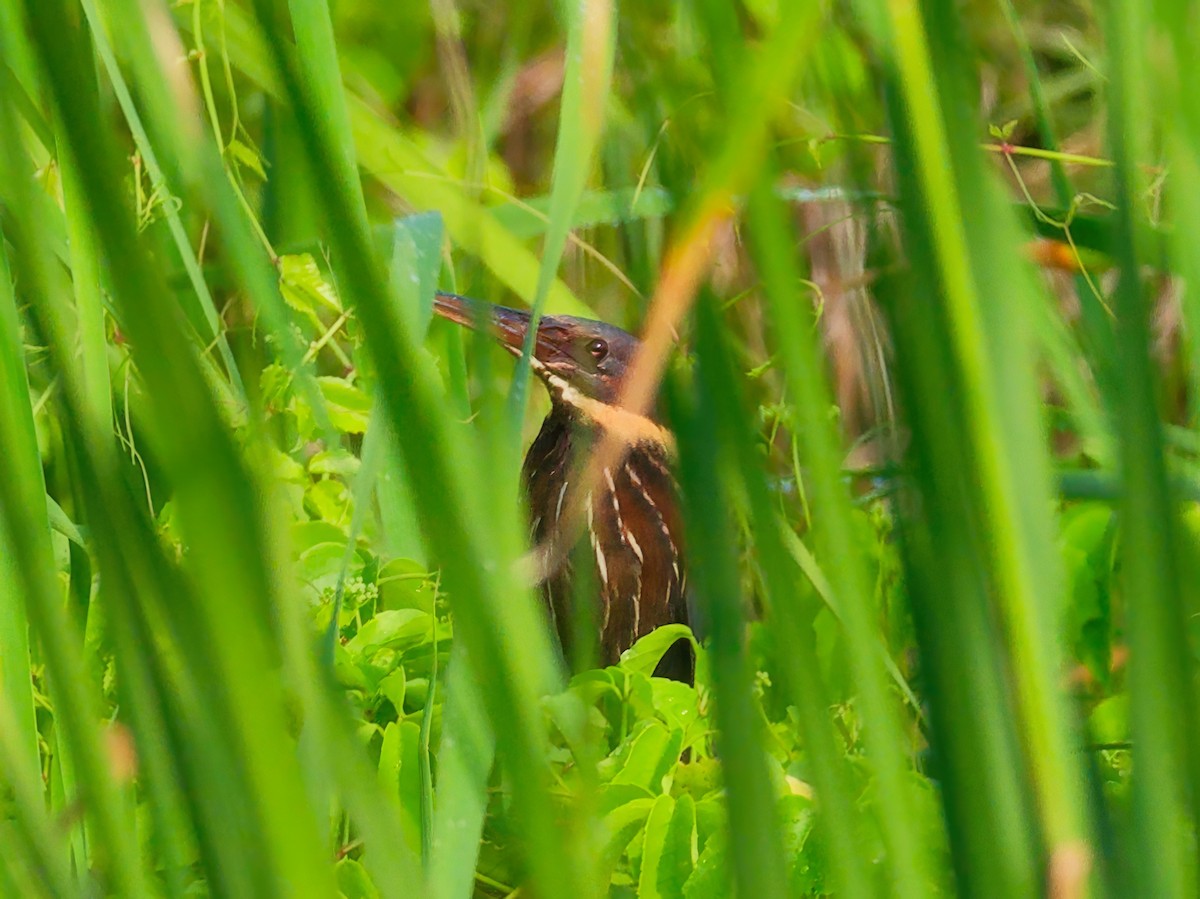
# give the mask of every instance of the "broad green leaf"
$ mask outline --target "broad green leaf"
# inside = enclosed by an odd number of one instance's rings
[[[728,842],[723,830],[710,837],[698,858],[694,869],[683,888],[683,896],[687,899],[724,899],[732,894],[731,874],[728,858]]]
[[[340,301],[332,286],[328,283],[312,255],[306,254],[281,256],[278,263],[281,292],[288,304],[297,310],[314,316],[320,311],[339,313],[343,310]]]
[[[367,430],[371,411],[371,400],[362,390],[342,379],[328,376],[324,376],[317,379],[326,403],[331,421],[338,430],[350,434],[362,434]]]
[[[613,872],[630,842],[643,828],[651,811],[658,800],[648,799],[636,799],[619,806],[604,816],[603,821],[604,832],[606,836],[601,855],[599,871],[605,883],[611,880]]]
[[[627,747],[619,756],[618,767],[610,782],[616,784],[633,784],[658,793],[662,788],[662,780],[672,765],[677,762],[682,743],[682,732],[669,730],[658,722],[644,722]]]
[[[640,638],[628,649],[621,654],[619,667],[632,672],[639,672],[649,677],[666,651],[680,639],[686,639],[696,647],[697,643],[690,628],[683,624],[670,624],[658,628]]]
[[[668,838],[669,828],[676,804],[674,799],[668,793],[657,797],[646,820],[637,893],[639,899],[660,899],[672,893],[660,890],[660,879],[670,882],[670,871],[661,873],[660,868]]]
[[[658,888],[660,894],[667,899],[675,899],[683,896],[683,888],[693,872],[698,859],[698,841],[695,802],[689,794],[683,794],[677,799],[662,849],[659,863]]]
[[[345,899],[379,899],[380,894],[367,872],[359,862],[352,858],[347,857],[340,860],[336,867],[337,886],[341,895]]]
[[[443,223],[440,214],[435,211],[412,215],[396,220],[394,224],[389,279],[396,297],[409,321],[416,339],[423,340],[433,314],[432,302],[442,264],[441,249],[443,237]]]
[[[407,643],[415,642],[429,632],[430,624],[430,615],[415,609],[398,609],[381,611],[368,621],[347,644],[347,648],[352,654],[365,655],[385,647],[394,648]]]

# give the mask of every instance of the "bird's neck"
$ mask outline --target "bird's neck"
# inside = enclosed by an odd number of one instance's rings
[[[660,449],[669,456],[674,454],[674,437],[668,430],[648,416],[636,413],[614,403],[609,403],[587,396],[568,384],[553,395],[551,413],[546,422],[583,432],[584,437],[598,438],[606,432],[613,433],[629,446],[648,445],[653,448]]]

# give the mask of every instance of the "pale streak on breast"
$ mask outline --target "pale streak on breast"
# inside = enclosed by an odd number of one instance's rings
[[[631,466],[626,462],[626,471],[635,487],[639,489],[643,497],[658,517],[661,531],[671,547],[672,559],[672,567],[676,581],[680,580],[680,572],[678,564],[679,553],[662,513],[641,480]]]
[[[626,535],[626,529],[621,514],[620,504],[613,477],[610,470],[606,468],[602,471],[609,488],[618,535],[624,545],[628,545],[628,541]]]
[[[632,531],[627,531],[623,533],[628,544],[638,559],[640,563],[644,563],[644,559],[642,551],[633,534]]]
[[[553,589],[549,580],[545,581],[545,589],[546,605],[549,611],[552,629],[555,633],[559,632],[554,600]]]
[[[606,560],[595,530],[593,516],[592,496],[588,493],[586,504],[587,525],[591,544],[594,552],[600,577],[604,587],[608,587],[608,573]],[[608,610],[606,597],[605,620],[607,620]]]
[[[639,638],[640,622],[640,603],[642,592],[642,574],[640,566],[637,573],[637,588],[632,598],[633,602],[633,617],[632,624],[631,643]]]
[[[560,520],[562,507],[569,483],[569,480],[564,479],[557,501],[555,509],[555,520],[556,524]]]

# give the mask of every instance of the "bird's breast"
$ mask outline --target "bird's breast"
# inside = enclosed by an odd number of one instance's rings
[[[590,556],[602,664],[614,664],[637,639],[664,624],[686,621],[682,533],[675,485],[663,445],[649,442],[632,445],[619,463],[602,471],[599,482],[584,499],[584,528],[575,553],[551,551],[548,555],[563,560],[542,585],[554,623],[565,648],[570,644],[572,604],[576,589],[572,557]],[[524,471],[533,536],[538,545],[559,540],[573,478],[579,476],[580,454],[589,442],[572,421],[551,413],[527,454]]]

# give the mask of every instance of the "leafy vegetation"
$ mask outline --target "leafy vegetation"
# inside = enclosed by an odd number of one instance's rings
[[[1090,5],[1076,0],[769,2],[378,5],[357,0],[0,0],[0,895],[847,897],[1196,895],[1200,778],[1197,706],[1197,334],[1200,96],[1188,88],[1192,3]],[[525,364],[431,314],[437,288],[511,305],[605,319],[645,335],[631,380],[675,432],[699,633],[674,625],[643,638],[616,666],[566,675],[528,579],[519,456],[548,406]],[[695,687],[649,676],[660,656],[675,638],[698,639]]]

